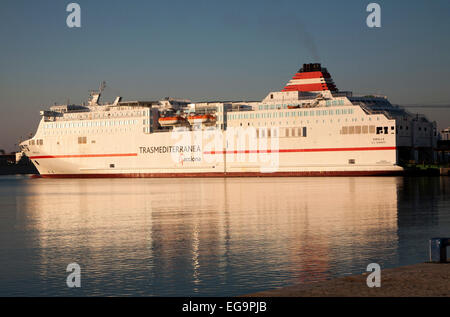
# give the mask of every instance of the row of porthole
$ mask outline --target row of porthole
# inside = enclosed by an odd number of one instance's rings
[[[277,112],[251,113],[229,114],[227,116],[227,120],[251,119],[278,118],[277,117],[283,118],[284,117],[299,117],[316,116],[335,115],[333,114],[340,115],[353,114],[355,110],[351,109],[338,109],[334,112],[335,111],[331,110],[321,110],[299,111]]]

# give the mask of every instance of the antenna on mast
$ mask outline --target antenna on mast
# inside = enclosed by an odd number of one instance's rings
[[[102,82],[99,89],[99,90],[101,94],[106,87],[106,83],[107,82],[103,81]]]
[[[90,93],[89,106],[98,106],[99,104],[98,102],[102,93],[106,86],[106,82],[104,81],[103,80],[99,88],[99,91],[91,91]]]

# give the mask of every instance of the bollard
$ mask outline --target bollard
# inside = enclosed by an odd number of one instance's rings
[[[447,247],[450,246],[450,238],[432,238],[429,240],[430,250],[430,261],[432,262],[436,262],[443,263],[447,262]]]

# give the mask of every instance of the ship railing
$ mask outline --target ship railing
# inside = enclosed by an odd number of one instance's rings
[[[371,115],[382,114],[386,116],[387,118],[391,120],[394,119],[393,117],[388,111],[384,110],[374,110],[369,107],[363,103],[361,102],[352,102],[353,105],[361,107],[361,108],[366,114]]]
[[[353,95],[354,94],[350,91],[344,91],[340,92],[332,92],[332,96],[335,97],[352,97]]]
[[[56,122],[75,121],[87,121],[100,120],[111,119],[109,120],[116,119],[121,119],[138,118],[142,118],[142,115],[134,114],[136,115],[125,115],[117,116],[97,117],[79,117],[73,118],[61,116],[45,116],[44,118],[44,122]]]

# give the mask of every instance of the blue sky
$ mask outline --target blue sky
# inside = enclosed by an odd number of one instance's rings
[[[81,5],[81,29],[66,27],[66,5],[72,1],[37,1],[3,0],[0,6],[0,121],[0,148],[13,150],[18,138],[35,131],[39,118],[39,111],[56,102],[80,103],[86,99],[89,89],[97,89],[102,79],[108,83],[104,98],[112,100],[117,93],[128,99],[152,100],[167,96],[201,100],[229,99],[236,100],[260,100],[270,91],[280,90],[304,62],[320,62],[327,67],[340,90],[351,90],[357,93],[375,93],[387,95],[391,102],[401,104],[450,104],[450,36],[450,1],[377,1],[381,6],[381,28],[371,29],[366,26],[366,6],[370,1],[219,1],[75,1]],[[450,108],[438,109],[418,109],[437,122],[440,128],[450,126]]]

